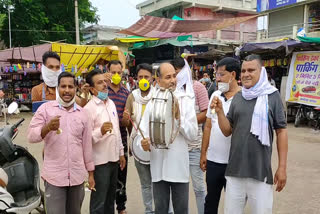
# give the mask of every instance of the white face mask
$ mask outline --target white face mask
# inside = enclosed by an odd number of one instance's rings
[[[41,70],[43,79],[46,85],[50,87],[57,87],[58,83],[58,76],[60,75],[61,71],[62,70],[54,71],[48,68],[44,65],[43,64]]]
[[[66,108],[67,108],[74,104],[75,102],[75,97],[77,96],[74,96],[72,100],[69,102],[67,102],[63,101],[59,94],[58,87],[56,87],[56,99],[60,105]]]
[[[218,90],[222,92],[223,93],[225,93],[229,91],[230,89],[230,85],[231,79],[228,83],[222,82],[218,82]]]

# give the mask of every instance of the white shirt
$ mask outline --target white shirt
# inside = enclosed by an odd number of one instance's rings
[[[14,201],[14,200],[11,194],[4,188],[0,186],[0,200],[1,200],[5,202],[9,205],[10,205],[15,202]],[[2,202],[0,202],[0,210],[4,210],[8,208],[9,207]]]
[[[158,182],[162,180],[168,182],[189,183],[189,162],[188,143],[193,141],[197,139],[198,125],[195,111],[190,111],[190,106],[193,110],[194,104],[194,99],[188,96],[184,96],[182,92],[176,93],[175,94],[178,100],[179,104],[181,118],[181,122],[180,129],[179,133],[172,144],[170,144],[168,149],[157,149],[151,146],[150,163],[152,182]],[[142,119],[140,125],[141,130],[146,138],[149,138],[149,116],[152,109],[152,104],[150,101],[147,105]],[[138,137],[143,140],[139,132]],[[176,128],[178,123],[175,121]]]
[[[223,164],[227,164],[228,163],[231,141],[231,136],[227,137],[224,136],[220,129],[218,122],[217,114],[212,115],[210,105],[214,97],[216,96],[222,101],[223,109],[226,116],[228,112],[233,98],[233,97],[226,101],[225,102],[225,98],[221,96],[221,91],[216,90],[211,96],[207,112],[207,118],[211,119],[212,129],[211,127],[210,140],[209,145],[207,153],[207,160],[214,162]]]

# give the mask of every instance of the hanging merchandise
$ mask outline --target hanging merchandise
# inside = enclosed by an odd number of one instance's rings
[[[274,67],[275,65],[275,59],[271,59],[270,62],[270,67]]]
[[[16,65],[13,66],[15,72],[16,70],[17,72],[17,68]]]
[[[72,67],[71,72],[74,73],[74,68],[72,64]]]
[[[18,64],[18,67],[21,71],[22,67],[21,64]]]
[[[8,73],[8,67],[6,65],[5,70],[5,72]]]
[[[38,66],[38,70],[41,71],[41,64],[39,62]]]
[[[287,64],[287,60],[289,59],[285,58],[283,61],[283,65],[286,66]]]
[[[13,69],[11,65],[9,69],[11,73],[12,71],[13,73]]]
[[[27,62],[27,68],[31,67],[30,66],[29,62]]]
[[[27,74],[25,70],[24,72],[24,76],[28,75]]]
[[[32,65],[33,70],[34,69],[36,69],[36,66],[34,62]]]
[[[282,60],[281,59],[277,59],[277,64],[276,62],[277,66],[281,66],[282,62]]]
[[[62,72],[65,72],[65,68],[64,64],[61,64],[61,68]]]

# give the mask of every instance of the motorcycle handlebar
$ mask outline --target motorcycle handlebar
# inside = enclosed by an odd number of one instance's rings
[[[17,122],[17,123],[12,126],[14,128],[12,129],[16,129],[25,119],[23,118],[21,119]]]

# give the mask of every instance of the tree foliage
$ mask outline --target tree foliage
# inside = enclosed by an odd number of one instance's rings
[[[0,9],[1,14],[8,14],[8,5],[12,5],[13,9],[11,13],[12,45],[13,47],[24,46],[29,46],[35,44],[39,44],[41,40],[53,41],[64,40],[68,43],[75,43],[75,13],[74,0],[0,0],[2,7]],[[81,28],[86,23],[97,23],[99,18],[96,14],[97,8],[93,7],[89,0],[78,0],[79,23]],[[0,32],[0,37],[4,40],[6,45],[9,46],[8,15],[6,15],[2,23],[2,29]]]

